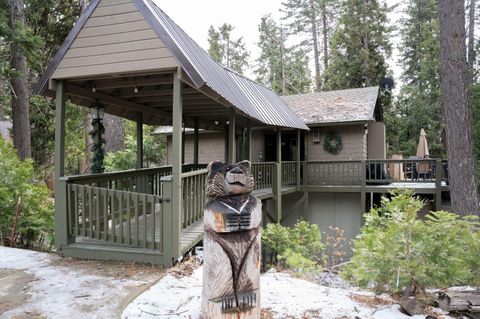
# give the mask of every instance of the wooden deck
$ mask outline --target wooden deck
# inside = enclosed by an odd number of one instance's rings
[[[138,243],[131,243],[131,238],[145,238],[148,243],[155,242],[157,243],[161,241],[161,230],[160,223],[162,219],[162,212],[156,208],[154,217],[151,213],[145,216],[139,216],[138,222],[133,218],[129,221],[125,221],[120,225],[115,225],[115,234],[123,234],[123,238],[117,235],[116,239],[118,246],[128,247],[130,243],[135,245],[131,248],[138,246]],[[203,234],[203,219],[198,221],[181,230],[180,253],[184,254],[191,249],[202,240]],[[272,188],[256,189],[253,195],[262,200],[266,199],[273,198],[274,194]],[[98,247],[103,244],[107,244],[103,241],[89,238],[84,238],[81,236],[76,236],[76,242],[82,244],[95,245],[92,247]],[[282,194],[287,194],[297,191],[296,185],[282,188]],[[108,242],[109,245],[116,246],[115,243]],[[109,232],[111,232],[111,225],[109,225]],[[127,232],[130,228],[130,234]],[[144,247],[146,250],[150,247]],[[151,237],[154,233],[154,238]]]

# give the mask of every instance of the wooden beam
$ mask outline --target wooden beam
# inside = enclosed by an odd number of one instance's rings
[[[228,162],[233,164],[236,160],[236,113],[234,108],[230,108],[229,130],[228,139]]]
[[[146,103],[167,102],[171,102],[173,101],[171,96],[153,96],[149,97],[140,97],[136,98],[136,97],[132,98],[131,100],[137,103]],[[196,101],[207,102],[211,103],[214,101],[202,94],[191,94],[183,96],[183,100],[186,102],[187,101]]]
[[[248,160],[251,161],[252,161],[252,131],[251,122],[252,121],[248,120],[247,133],[247,148],[246,155]]]
[[[199,161],[199,120],[200,119],[196,118],[194,120],[194,148],[193,161],[195,165],[198,165]]]
[[[117,95],[118,97],[123,98],[147,97],[160,96],[173,96],[173,89],[143,89],[145,90],[140,89],[138,93],[135,93],[133,87],[132,90],[124,90]],[[200,92],[193,88],[182,88],[182,95],[197,94]],[[171,97],[170,100],[172,100]]]
[[[153,108],[149,107],[126,100],[125,100],[109,95],[97,91],[93,93],[91,90],[69,84],[67,87],[67,93],[70,95],[79,97],[93,101],[98,100],[102,103],[111,105],[126,109],[131,111],[144,113],[170,118],[171,114],[157,110]]]
[[[137,131],[137,145],[136,164],[136,168],[139,169],[143,168],[143,116],[140,112],[136,125]]]
[[[276,217],[277,223],[280,223],[282,219],[282,159],[281,154],[282,154],[281,150],[282,146],[281,132],[281,128],[277,126],[276,131],[276,156],[277,160],[276,167],[276,171],[274,183],[274,188],[275,198],[274,205],[276,212]]]
[[[95,86],[97,90],[111,89],[118,88],[123,88],[130,87],[134,88],[135,86],[139,87],[166,84],[173,84],[173,78],[170,74],[169,76],[154,76],[147,78],[131,78],[131,77],[124,79],[112,80],[114,79],[105,79],[94,81]]]
[[[68,223],[67,196],[67,183],[63,178],[65,171],[65,121],[65,104],[66,100],[65,87],[65,81],[59,81],[57,84],[56,96],[55,125],[55,246],[59,251],[64,246],[73,243],[73,239],[69,234]]]
[[[182,213],[182,165],[182,114],[182,105],[181,82],[178,74],[174,74],[174,84],[173,88],[174,92],[173,99],[173,119],[172,124],[173,128],[172,141],[172,194],[171,198],[172,216],[172,238],[170,243],[165,243],[166,245],[170,244],[172,247],[172,252],[174,257],[178,258],[180,253],[180,238],[182,223],[181,219]]]
[[[297,147],[296,154],[296,183],[297,189],[299,192],[301,185],[300,186],[301,183],[301,131],[299,130],[297,130],[297,139],[296,143]]]

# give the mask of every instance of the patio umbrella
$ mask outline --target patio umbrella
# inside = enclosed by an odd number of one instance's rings
[[[420,136],[419,141],[417,148],[416,156],[420,158],[428,158],[429,156],[429,152],[428,143],[426,138],[426,134],[423,128],[422,128],[420,132]]]
[[[428,158],[429,154],[428,143],[426,138],[426,134],[423,128],[422,128],[420,132],[420,134],[419,143],[418,143],[416,156],[421,159]],[[419,163],[417,168],[417,172],[420,174],[424,174],[428,173],[430,168],[428,163]]]

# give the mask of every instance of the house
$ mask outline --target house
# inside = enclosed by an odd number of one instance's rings
[[[303,121],[311,130],[301,134],[301,160],[314,162],[327,161],[386,160],[386,138],[379,96],[379,86],[284,96],[280,97]],[[362,214],[360,192],[343,192],[316,193],[309,198],[309,209],[306,217],[301,214],[296,204],[305,194],[298,193],[286,195],[283,201],[283,213],[287,217],[283,223],[292,224],[304,216],[310,221],[318,224],[324,233],[329,231],[330,226],[344,229],[346,238],[352,239],[359,231],[362,221]],[[212,161],[225,159],[225,134],[220,126],[218,130],[199,130],[199,163],[208,163]],[[252,128],[252,152],[249,159],[253,162],[275,162],[275,131],[263,128]],[[294,130],[283,130],[282,135],[282,162],[294,161],[296,152],[296,135]],[[193,164],[193,145],[195,137],[194,130],[185,128],[184,164]],[[324,147],[327,134],[334,134],[341,139],[341,150],[336,154],[326,151]],[[166,165],[171,163],[172,146],[171,127],[160,127],[153,134],[165,135],[167,140]],[[242,132],[238,132],[240,140]],[[296,211],[291,210],[292,205]]]
[[[201,241],[203,230],[203,207],[206,200],[204,186],[207,173],[204,165],[213,157],[223,157],[229,163],[243,158],[253,160],[252,172],[256,181],[255,195],[263,201],[264,220],[279,223],[289,222],[300,215],[322,225],[330,218],[352,219],[351,233],[358,229],[362,214],[368,207],[367,194],[382,193],[397,187],[408,187],[434,196],[437,206],[444,187],[441,171],[442,160],[389,161],[384,159],[381,111],[376,99],[377,89],[356,95],[372,101],[356,108],[366,115],[355,120],[350,112],[339,112],[346,115],[331,127],[317,118],[310,123],[302,118],[309,99],[318,100],[316,96],[290,97],[291,101],[282,99],[269,89],[217,63],[151,0],[92,0],[64,42],[34,89],[35,93],[55,98],[56,107],[55,150],[55,245],[64,256],[145,262],[169,266]],[[65,103],[67,99],[78,106],[93,109],[100,119],[103,111],[137,122],[137,166],[128,171],[65,177],[64,163],[65,149]],[[143,168],[143,124],[172,127],[168,166]],[[415,181],[402,175],[394,178],[386,171],[392,165],[413,167],[420,162],[430,168],[430,173]],[[203,140],[215,139],[215,153],[200,154]],[[329,136],[329,152],[337,152],[338,158],[322,152],[321,144]],[[338,153],[339,140],[342,133],[342,150]],[[318,155],[330,160],[313,160]],[[369,142],[377,137],[381,143]],[[309,133],[309,124],[316,133]],[[298,111],[297,115],[287,104]],[[353,92],[349,98],[355,101]]]

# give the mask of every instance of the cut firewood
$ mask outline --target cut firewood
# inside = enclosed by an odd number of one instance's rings
[[[472,318],[480,318],[480,291],[477,289],[468,289],[466,288],[462,290],[457,288],[451,288],[446,291],[439,292],[437,301],[440,308],[446,311],[453,312],[460,312]]]

